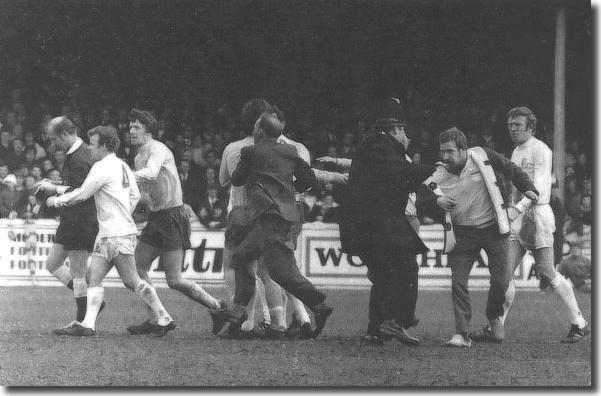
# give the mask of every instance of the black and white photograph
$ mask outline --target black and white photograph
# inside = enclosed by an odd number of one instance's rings
[[[452,390],[595,390],[595,311],[592,270],[597,142],[596,5],[584,0],[7,0],[0,5],[0,382],[4,392],[52,389],[182,389],[203,391]]]

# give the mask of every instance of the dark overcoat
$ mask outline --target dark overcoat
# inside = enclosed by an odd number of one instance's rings
[[[342,250],[350,254],[359,255],[372,248],[380,248],[399,247],[409,254],[423,253],[428,250],[406,219],[405,210],[409,193],[415,192],[422,182],[434,172],[433,166],[411,164],[406,160],[404,147],[387,133],[377,133],[367,137],[358,149],[350,170],[347,192],[342,199],[339,215]]]

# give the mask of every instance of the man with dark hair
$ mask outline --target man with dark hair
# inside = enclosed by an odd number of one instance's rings
[[[442,194],[429,197],[423,200],[418,197],[418,204],[438,208],[450,212],[456,244],[453,250],[447,255],[452,273],[452,300],[454,309],[456,333],[446,345],[456,347],[471,347],[471,340],[469,334],[469,323],[472,315],[470,299],[468,293],[468,279],[474,262],[483,248],[488,255],[488,266],[491,278],[486,313],[491,329],[491,337],[497,342],[502,342],[504,338],[504,328],[502,318],[506,291],[513,273],[508,265],[509,223],[505,207],[509,194],[504,189],[506,179],[510,179],[516,187],[531,199],[536,200],[538,194],[527,174],[502,155],[491,150],[478,147],[468,148],[467,139],[463,132],[456,128],[452,128],[441,133],[439,137],[441,159],[443,163],[425,183],[432,189],[439,187]]]
[[[89,131],[91,154],[98,160],[92,167],[81,187],[56,197],[50,197],[47,201],[49,207],[61,207],[73,205],[85,201],[94,195],[97,208],[97,216],[99,224],[99,231],[95,241],[90,270],[90,284],[85,318],[81,322],[77,321],[71,327],[64,329],[62,335],[75,336],[93,336],[96,332],[95,326],[104,296],[102,281],[114,264],[125,286],[137,294],[157,318],[157,323],[152,323],[150,331],[162,335],[176,327],[172,319],[163,306],[154,288],[139,277],[134,260],[134,252],[137,239],[137,229],[132,214],[140,198],[140,194],[131,169],[121,159],[117,158],[115,151],[120,144],[116,129],[111,126],[98,126]]]
[[[314,174],[309,167],[298,155],[295,148],[289,145],[278,144],[276,140],[282,129],[282,124],[272,112],[262,114],[255,124],[253,133],[255,140],[254,145],[242,149],[240,162],[232,175],[232,185],[237,186],[245,185],[248,192],[248,202],[242,216],[238,220],[241,228],[240,242],[235,245],[232,258],[236,281],[236,292],[232,306],[220,316],[230,322],[229,330],[231,335],[235,335],[245,316],[246,307],[254,294],[256,276],[248,264],[253,261],[262,258],[271,278],[281,286],[309,306],[315,314],[316,328],[313,333],[313,337],[317,337],[321,332],[333,308],[323,300],[327,297],[315,288],[298,270],[292,249],[288,246],[290,226],[300,221],[300,214],[294,197],[293,176],[301,189],[314,186],[317,182]]]
[[[131,145],[137,148],[137,154],[135,158],[135,178],[139,185],[143,201],[147,202],[150,211],[147,225],[141,233],[135,253],[135,261],[141,278],[151,284],[148,272],[153,261],[159,256],[164,267],[168,286],[182,293],[193,300],[211,309],[217,310],[223,307],[222,303],[208,293],[199,285],[181,277],[181,266],[185,250],[191,248],[190,241],[191,230],[189,220],[184,210],[181,183],[173,154],[168,147],[153,138],[153,134],[157,129],[157,121],[149,111],[133,109],[130,114],[130,129]],[[129,327],[128,331],[133,334],[138,334],[152,331],[156,316],[139,325]]]
[[[507,210],[512,221],[509,259],[512,270],[515,271],[526,251],[531,250],[540,275],[548,281],[552,289],[562,300],[569,312],[570,328],[568,335],[560,342],[571,343],[580,341],[590,333],[590,329],[580,310],[571,285],[555,268],[555,264],[553,247],[554,243],[555,219],[550,204],[552,177],[552,152],[546,144],[535,137],[537,118],[528,107],[511,108],[507,115],[508,131],[513,142],[516,146],[510,160],[530,176],[540,193],[537,201],[533,202],[516,191],[513,195],[513,205]],[[504,319],[515,296],[515,287],[512,281],[507,292]],[[479,337],[486,341],[490,338],[490,330],[485,326]]]
[[[95,239],[98,232],[98,222],[96,216],[96,208],[94,199],[91,195],[87,200],[60,210],[60,222],[56,232],[54,242],[46,262],[46,269],[61,282],[72,290],[76,301],[77,309],[76,321],[82,321],[86,313],[87,299],[87,286],[86,279],[88,255],[93,249]],[[65,185],[61,186],[50,180],[44,179],[36,184],[36,189],[50,195],[58,193],[65,193],[71,189],[80,188],[95,161],[92,156],[88,147],[78,135],[75,127],[72,121],[62,115],[53,119],[48,123],[47,135],[50,141],[66,152],[66,159],[63,168],[62,180]],[[62,334],[70,325],[64,328],[55,330],[55,334]],[[70,265],[66,266],[64,262],[68,256]]]
[[[359,147],[350,167],[348,192],[341,203],[339,215],[342,250],[348,254],[358,255],[368,269],[368,278],[372,283],[369,306],[369,321],[366,335],[362,339],[362,343],[369,345],[381,345],[383,338],[395,338],[406,345],[419,345],[419,339],[409,334],[406,330],[414,325],[418,286],[418,268],[415,254],[425,253],[427,249],[405,215],[405,210],[409,197],[434,170],[432,166],[415,165],[408,162],[405,155],[409,140],[405,132],[406,123],[384,106],[380,113],[371,126],[371,132]]]

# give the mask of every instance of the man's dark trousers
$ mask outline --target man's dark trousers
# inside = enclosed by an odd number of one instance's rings
[[[283,288],[299,299],[305,304],[311,308],[325,300],[326,296],[315,288],[312,283],[302,276],[297,267],[293,251],[285,245],[289,239],[289,231],[292,224],[279,216],[271,214],[263,214],[256,221],[246,236],[234,249],[232,261],[235,270],[236,288],[234,303],[241,306],[247,306],[255,291],[255,276],[251,272],[248,264],[261,256],[271,278]]]
[[[455,248],[448,256],[449,265],[452,271],[452,298],[454,310],[456,330],[458,334],[468,333],[472,314],[471,303],[468,292],[468,279],[475,259],[479,257],[480,250],[484,249],[488,258],[488,267],[490,274],[490,286],[486,309],[486,315],[489,320],[502,316],[504,311],[505,294],[512,276],[512,268],[509,262],[508,254],[509,244],[509,235],[500,235],[497,223],[484,228],[455,225],[454,228],[457,244]]]
[[[401,327],[408,328],[413,324],[417,300],[418,284],[418,269],[415,253],[408,253],[400,247],[382,245],[373,247],[359,256],[368,268],[368,278],[372,283],[370,295],[368,334],[377,335],[381,324],[384,320],[399,319]]]

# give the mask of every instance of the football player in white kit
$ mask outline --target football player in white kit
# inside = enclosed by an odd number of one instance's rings
[[[516,146],[510,159],[529,175],[539,193],[538,201],[534,202],[520,194],[514,188],[513,197],[514,205],[508,208],[509,217],[512,222],[509,250],[509,255],[514,272],[528,249],[532,252],[540,273],[550,284],[552,289],[563,301],[569,311],[570,329],[568,335],[560,341],[564,343],[572,343],[580,341],[590,333],[590,328],[581,313],[571,285],[554,267],[554,241],[555,221],[553,212],[549,204],[552,184],[552,152],[544,142],[534,137],[537,119],[533,112],[528,107],[517,107],[510,110],[507,115],[508,129],[510,136]],[[504,322],[515,295],[515,283],[511,281],[506,293],[505,312],[502,321]],[[485,326],[473,339],[487,341],[489,337],[489,329]]]
[[[104,292],[102,281],[111,268],[115,266],[125,286],[136,293],[150,309],[158,319],[152,326],[153,333],[162,335],[176,327],[174,322],[163,306],[154,288],[138,275],[134,259],[134,253],[137,241],[137,227],[131,215],[140,199],[140,193],[133,174],[127,164],[117,157],[115,153],[120,143],[115,127],[99,126],[88,131],[91,151],[99,160],[92,167],[82,186],[62,195],[48,198],[47,203],[48,207],[61,207],[73,205],[86,200],[93,195],[96,203],[99,230],[92,255],[86,314],[82,322],[75,321],[71,326],[63,329],[62,335],[75,336],[93,336],[96,332],[96,321],[103,298]]]

